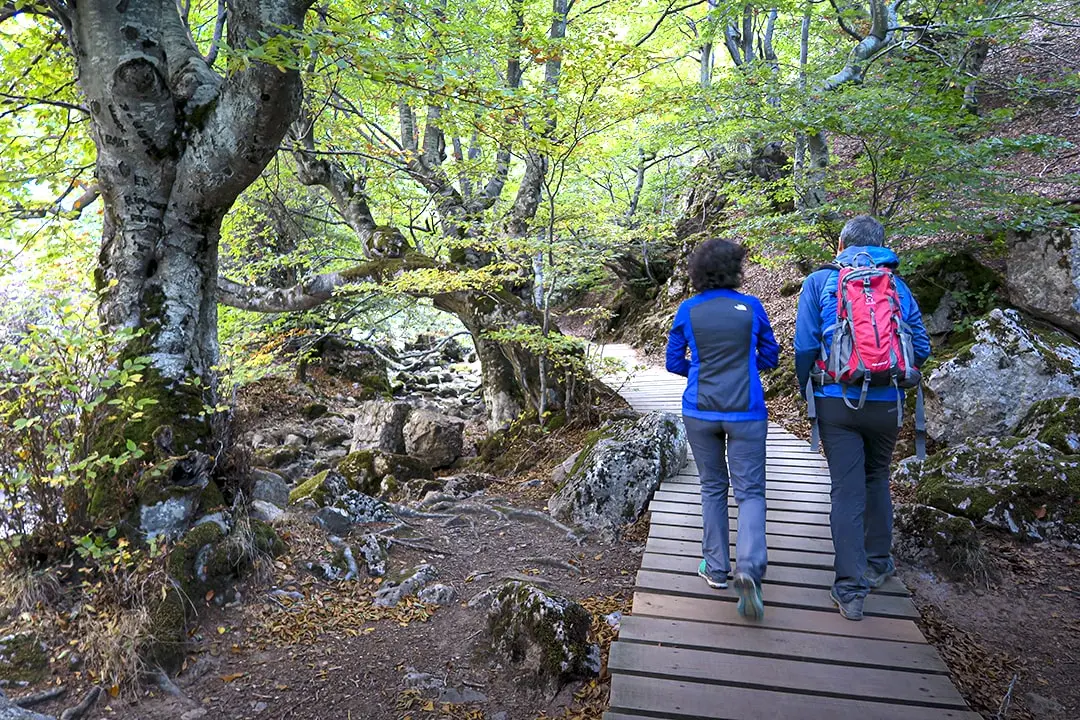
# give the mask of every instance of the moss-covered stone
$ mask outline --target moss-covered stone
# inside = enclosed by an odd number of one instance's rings
[[[914,484],[917,502],[1007,531],[1021,538],[1039,540],[1055,537],[1071,540],[1080,539],[1080,458],[1065,455],[1033,438],[973,438],[937,454],[921,463],[912,458],[901,463],[896,475],[896,482]]]
[[[21,633],[0,637],[0,681],[6,683],[37,683],[44,679],[48,671],[48,657],[46,648],[39,637],[32,633]]]
[[[218,484],[214,481],[210,481],[202,491],[200,497],[200,513],[205,514],[225,507],[226,503],[225,498]]]
[[[309,499],[321,507],[332,501],[339,494],[348,488],[348,482],[341,474],[334,470],[328,469],[320,472],[305,480],[289,492],[289,504],[295,504]]]
[[[989,573],[989,564],[975,525],[970,519],[953,515],[934,507],[918,504],[901,504],[896,506],[894,516],[893,552],[896,557],[937,570],[954,579],[961,580],[983,579]]]
[[[326,415],[329,409],[325,404],[317,402],[313,402],[305,405],[300,409],[301,416],[308,420],[315,420]]]
[[[533,681],[546,686],[558,686],[570,679],[595,676],[600,670],[599,648],[589,642],[588,635],[592,619],[588,611],[580,605],[565,598],[551,595],[536,586],[519,582],[508,582],[496,591],[488,616],[488,626],[494,651],[514,666],[530,675]]]
[[[288,552],[288,546],[271,525],[262,521],[253,518],[249,520],[252,532],[254,548],[259,552],[273,557],[280,557]]]
[[[296,461],[300,456],[302,451],[301,447],[294,445],[282,445],[277,447],[265,448],[261,448],[255,451],[253,459],[253,464],[258,467],[277,468],[283,467]]]
[[[899,270],[918,301],[931,335],[943,336],[969,325],[972,319],[983,315],[1004,301],[1003,282],[1001,276],[967,252],[946,252],[936,247],[905,253]]]
[[[362,450],[351,453],[340,460],[336,469],[347,479],[349,489],[356,489],[366,494],[373,495],[378,494],[380,479],[375,468],[375,452],[370,450]]]
[[[1054,448],[1063,454],[1072,455],[1080,454],[1080,397],[1072,396],[1040,401],[1032,406],[1016,431],[1017,436],[1029,436]]]
[[[179,590],[167,587],[163,597],[159,599],[153,597],[150,612],[149,638],[141,649],[140,654],[151,667],[159,667],[168,673],[173,673],[181,669],[187,650],[187,619],[186,612],[189,606],[188,601]]]

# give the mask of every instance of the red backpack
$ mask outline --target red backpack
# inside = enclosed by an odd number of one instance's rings
[[[812,385],[837,383],[843,386],[843,400],[850,409],[859,410],[864,406],[869,388],[877,386],[892,386],[896,388],[918,388],[916,411],[917,452],[923,454],[925,425],[920,370],[915,366],[912,331],[904,319],[895,275],[889,267],[873,265],[872,261],[867,265],[829,265],[839,272],[837,287],[837,322],[825,330],[823,335],[831,334],[831,344],[827,347],[823,344],[807,390],[814,430],[814,445],[816,449],[818,437]],[[850,386],[862,387],[857,404],[852,404],[847,391]],[[898,427],[903,425],[903,403],[898,392],[897,409]]]

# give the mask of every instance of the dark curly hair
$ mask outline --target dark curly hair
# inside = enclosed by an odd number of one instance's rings
[[[714,238],[704,242],[695,249],[689,260],[689,274],[692,285],[697,292],[724,288],[733,289],[738,287],[742,280],[742,267],[746,252],[744,247],[730,240],[719,238]]]

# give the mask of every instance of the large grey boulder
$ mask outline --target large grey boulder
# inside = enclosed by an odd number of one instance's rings
[[[375,594],[373,604],[382,607],[395,607],[406,597],[415,595],[439,576],[434,566],[427,564],[423,564],[402,573],[397,579],[388,579]]]
[[[390,453],[401,454],[405,452],[405,441],[403,429],[412,409],[408,403],[393,401],[371,400],[360,403],[357,408],[353,427],[352,452],[360,450],[379,450]]]
[[[1017,311],[996,309],[974,324],[975,342],[932,370],[926,382],[927,394],[926,406],[928,434],[936,440],[949,443],[977,436],[1002,436],[1011,434],[1019,425],[1033,404],[1041,400],[1080,394],[1080,345],[1065,334],[1036,326]]]
[[[413,410],[403,428],[405,450],[408,455],[434,468],[445,467],[450,465],[462,455],[464,420],[426,409]]]
[[[956,516],[935,507],[914,503],[897,504],[894,511],[893,555],[899,559],[922,566],[938,569],[948,576],[958,579],[969,579],[984,570],[985,555],[975,524],[968,518]]]
[[[686,462],[687,436],[681,419],[671,413],[653,412],[634,422],[626,421],[609,426],[594,437],[591,445],[584,448],[566,476],[565,484],[548,501],[549,512],[558,519],[598,531],[605,536],[617,535],[621,527],[637,519],[654,492],[663,481],[676,475]]]
[[[913,486],[916,502],[1031,540],[1059,539],[1071,542],[1080,542],[1080,457],[1062,454],[1053,448],[1032,438],[991,438],[974,438],[947,448],[921,462],[913,457],[901,462],[894,476],[895,484]]]
[[[270,503],[284,509],[289,503],[290,487],[283,477],[276,473],[268,470],[256,468],[252,470],[252,499]]]
[[[488,627],[493,651],[507,661],[530,681],[545,686],[558,686],[571,679],[596,676],[601,668],[599,647],[589,642],[588,636],[592,621],[592,615],[581,605],[566,598],[553,595],[531,584],[511,581],[496,589],[488,614]]]
[[[1011,302],[1030,313],[1080,335],[1080,228],[1056,228],[1058,229],[1010,233],[1007,239],[1008,252],[1006,281]]]

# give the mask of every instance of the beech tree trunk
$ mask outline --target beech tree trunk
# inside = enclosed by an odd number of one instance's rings
[[[212,71],[194,43],[174,0],[49,3],[64,29],[78,69],[78,83],[90,112],[92,137],[98,151],[96,171],[105,213],[96,282],[103,295],[100,316],[108,328],[130,328],[142,332],[124,352],[129,357],[148,355],[152,363],[138,394],[156,400],[140,429],[140,441],[168,425],[169,452],[216,451],[209,417],[202,407],[216,401],[218,245],[222,218],[242,191],[255,180],[271,158],[300,106],[300,74],[256,62],[223,78]],[[302,25],[309,0],[235,0],[229,3],[228,42],[240,49]]]

